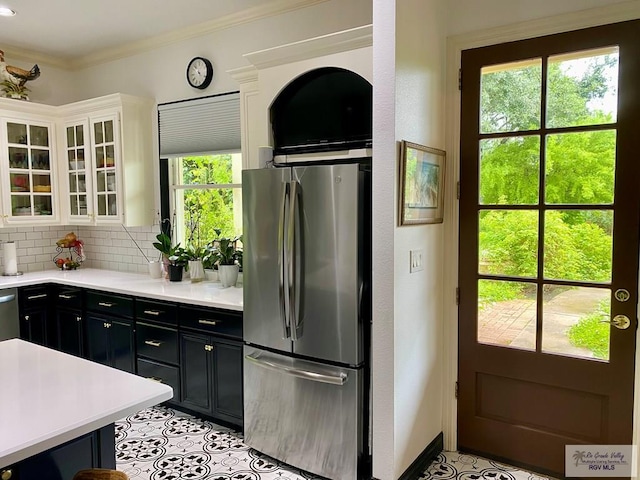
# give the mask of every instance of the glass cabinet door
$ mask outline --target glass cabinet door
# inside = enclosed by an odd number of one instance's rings
[[[88,145],[87,124],[81,123],[80,124],[70,125],[66,126],[66,156],[69,191],[68,189],[69,211],[71,217],[89,217],[89,198],[87,181],[90,174],[90,166],[88,156]]]
[[[116,119],[112,117],[104,120],[92,120],[93,147],[93,151],[95,163],[95,172],[94,181],[95,189],[96,209],[95,213],[97,219],[115,219],[119,217],[118,194],[118,183],[116,180],[116,171],[118,160],[116,156]]]
[[[53,176],[52,163],[51,130],[50,126],[8,121],[6,125],[9,171],[10,211],[10,217],[51,217],[53,213],[53,203],[52,180]]]

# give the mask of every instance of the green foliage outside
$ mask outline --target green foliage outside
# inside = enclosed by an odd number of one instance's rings
[[[571,327],[568,332],[568,337],[573,345],[591,350],[596,358],[608,360],[609,356],[609,341],[610,327],[609,323],[604,323],[610,319],[610,299],[606,298],[599,303],[598,308],[594,313],[582,317],[579,322]]]
[[[182,193],[184,201],[184,217],[185,227],[184,237],[180,241],[185,245],[194,245],[201,247],[220,236],[232,238],[240,234],[234,223],[234,189],[228,188],[221,189],[186,189],[177,192],[178,196]],[[233,171],[232,156],[228,154],[219,155],[184,157],[182,163],[183,184],[233,184]],[[215,231],[220,229],[220,235]]]
[[[539,136],[515,134],[509,137],[481,140],[480,149],[479,202],[483,205],[521,205],[524,209],[507,211],[491,209],[481,211],[479,221],[479,245],[480,273],[533,278],[538,276],[538,211],[533,209],[541,202],[550,206],[568,204],[587,204],[610,205],[613,200],[616,137],[614,129],[549,135],[541,146]],[[544,277],[552,279],[610,281],[613,219],[610,210],[550,210],[545,213],[544,252]],[[549,63],[547,126],[560,127],[611,123],[615,118],[594,106],[606,93],[608,80],[617,70],[617,57],[607,55],[591,59],[581,70],[570,72],[556,63]],[[482,78],[480,127],[482,132],[520,132],[540,128],[540,101],[541,67],[527,64],[522,68],[485,73]],[[479,285],[480,304],[517,298],[528,294],[526,282],[481,281]],[[543,147],[546,151],[545,187],[541,199],[540,157]]]

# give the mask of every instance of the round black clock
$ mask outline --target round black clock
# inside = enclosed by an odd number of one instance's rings
[[[189,62],[186,73],[188,84],[196,89],[204,89],[209,86],[213,78],[213,68],[211,63],[208,59],[201,57],[195,57]]]

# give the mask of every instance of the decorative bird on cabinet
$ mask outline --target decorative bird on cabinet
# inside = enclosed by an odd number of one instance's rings
[[[26,82],[38,78],[40,74],[40,70],[37,64],[32,67],[31,70],[25,70],[18,67],[7,65],[4,58],[4,52],[0,49],[0,86],[1,90],[0,95],[9,98],[25,100],[29,100],[28,94],[29,90],[26,86]]]
[[[40,70],[37,64],[32,67],[31,70],[25,70],[18,67],[7,65],[4,58],[4,52],[0,49],[0,81],[3,80],[9,81],[18,86],[23,86],[28,81],[37,79],[40,75]]]

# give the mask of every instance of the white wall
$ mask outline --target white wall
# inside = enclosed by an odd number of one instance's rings
[[[444,149],[444,61],[445,49],[444,14],[438,0],[374,1],[374,203],[373,207],[374,251],[373,403],[374,451],[374,477],[386,480],[397,479],[442,430],[442,325],[443,225],[424,225],[397,227],[398,193],[398,142],[403,139],[437,148]],[[410,249],[423,249],[425,270],[409,274],[409,253]]]
[[[78,100],[118,92],[154,98],[159,103],[220,93],[239,89],[239,85],[226,71],[245,66],[249,63],[243,58],[244,54],[359,26],[371,23],[371,2],[367,0],[330,0],[313,6],[226,29],[219,30],[203,36],[160,47],[151,51],[86,69],[81,72],[83,80],[77,91]],[[214,67],[214,78],[210,87],[203,91],[196,90],[187,85],[185,74],[187,63],[193,56],[203,56],[210,59]]]
[[[442,377],[443,267],[443,224],[406,226],[395,228],[394,256],[395,260],[394,272],[395,390],[395,421],[396,475],[401,474],[442,430]],[[445,149],[444,124],[444,76],[445,44],[444,15],[438,0],[396,0],[396,93],[395,134],[397,142],[402,139],[440,149]],[[423,249],[425,270],[409,274],[409,251],[413,249]]]

